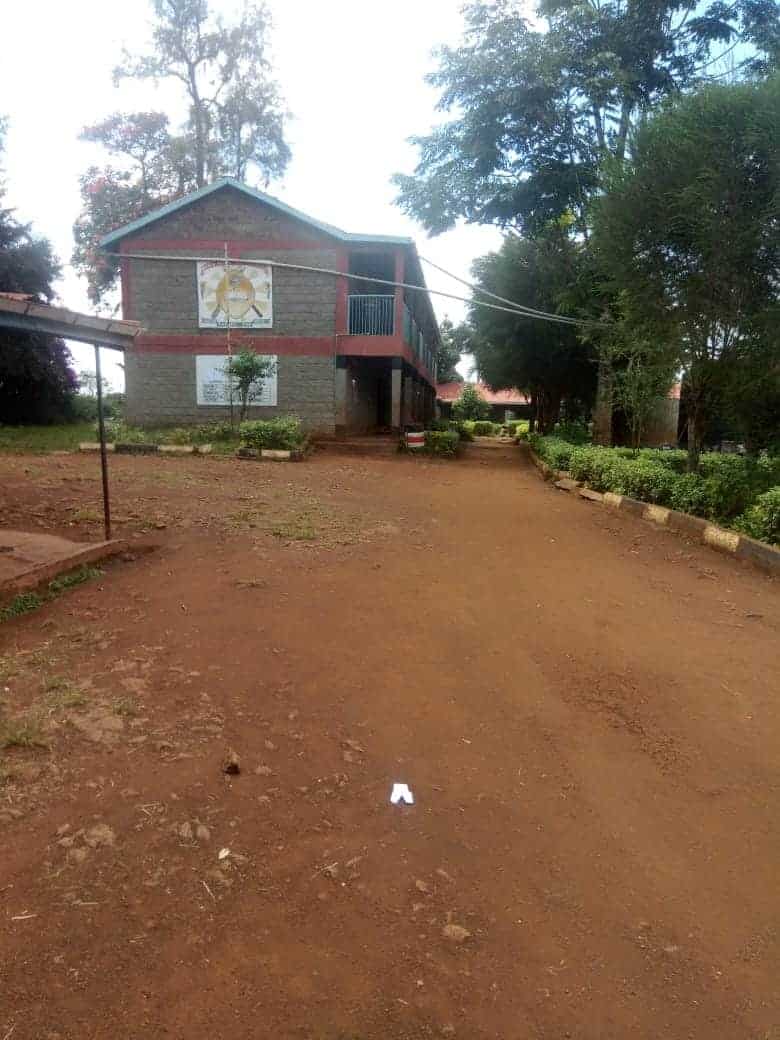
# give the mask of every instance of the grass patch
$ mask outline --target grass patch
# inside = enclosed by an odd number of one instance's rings
[[[85,565],[69,573],[56,578],[49,583],[45,592],[32,592],[22,593],[13,598],[10,602],[0,609],[0,623],[14,619],[36,610],[68,589],[78,586],[103,574],[100,569]]]
[[[0,426],[0,452],[19,454],[39,453],[60,450],[70,451],[77,450],[80,442],[94,440],[93,424],[88,422],[45,426]]]
[[[40,594],[33,592],[20,594],[15,597],[4,607],[0,608],[0,623],[6,621],[22,616],[38,609],[47,601]]]
[[[116,715],[123,718],[130,718],[135,717],[138,713],[138,709],[136,704],[130,697],[123,697],[115,700],[113,704],[113,710]]]
[[[317,533],[313,526],[305,521],[298,520],[282,523],[272,526],[270,529],[271,534],[279,538],[291,541],[311,541],[317,539]]]
[[[66,678],[60,677],[52,677],[44,683],[47,705],[53,710],[64,710],[82,707],[87,704],[88,700],[83,689]]]
[[[41,721],[37,716],[29,715],[11,719],[0,719],[0,748],[6,749],[13,748],[46,748],[48,744],[44,736]]]
[[[76,570],[58,577],[51,581],[48,586],[49,595],[55,596],[71,588],[76,587],[90,580],[103,576],[104,572],[100,569],[88,565],[84,565]]]
[[[84,508],[76,510],[72,513],[70,518],[73,523],[97,523],[103,521],[103,515],[92,509]]]
[[[20,673],[20,668],[16,657],[12,655],[5,655],[0,658],[0,683],[4,682],[19,675]]]

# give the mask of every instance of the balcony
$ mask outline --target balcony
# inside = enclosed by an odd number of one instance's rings
[[[348,331],[350,335],[374,336],[392,336],[394,332],[394,317],[395,297],[391,294],[376,295],[372,294],[349,294],[348,299]]]

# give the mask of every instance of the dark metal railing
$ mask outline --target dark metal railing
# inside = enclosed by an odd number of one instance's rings
[[[348,327],[350,335],[381,335],[388,336],[394,334],[394,315],[395,297],[391,295],[357,294],[350,294],[348,298]]]

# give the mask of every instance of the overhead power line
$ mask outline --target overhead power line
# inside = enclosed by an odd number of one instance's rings
[[[266,266],[326,275],[395,288],[400,288],[429,295],[435,295],[467,304],[471,306],[479,306],[532,319],[543,320],[566,324],[593,325],[598,323],[533,310],[511,301],[506,301],[510,306],[501,305],[463,297],[455,294],[407,283],[355,274],[334,269],[315,267],[272,260],[240,257],[170,255],[147,253],[125,253],[109,252],[104,255],[122,259],[147,260],[186,262],[203,262],[223,264]]]
[[[438,271],[476,292],[506,304],[510,305],[523,315],[556,322],[575,325],[593,325],[598,323],[584,319],[579,319],[540,310],[522,305],[491,292],[450,272],[424,257],[420,256],[421,260]],[[481,301],[471,301],[477,304]]]

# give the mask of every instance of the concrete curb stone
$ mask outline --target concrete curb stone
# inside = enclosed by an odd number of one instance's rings
[[[568,472],[552,470],[528,445],[528,452],[533,463],[546,480],[556,480],[555,486],[563,490],[576,490],[581,498],[599,503],[603,506],[612,510],[631,514],[647,521],[685,535],[712,549],[746,560],[768,573],[780,575],[780,549],[728,529],[721,528],[704,519],[653,504],[639,501],[626,496],[608,492],[601,494],[585,487],[578,486]]]

